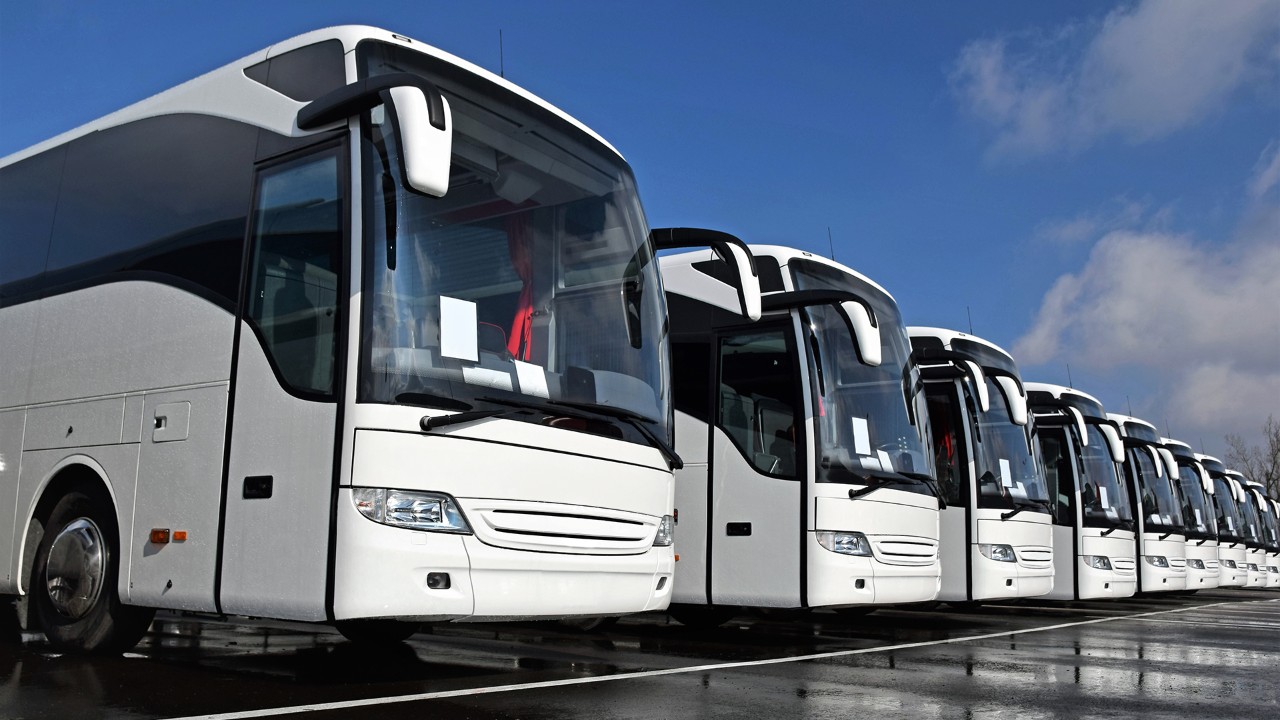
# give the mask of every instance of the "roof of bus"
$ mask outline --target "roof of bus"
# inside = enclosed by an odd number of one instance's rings
[[[1154,435],[1159,439],[1159,433],[1157,428],[1152,423],[1136,417],[1117,413],[1112,413],[1108,412],[1107,417],[1118,425],[1126,436],[1130,434],[1127,425],[1132,424],[1142,426],[1149,428]]]
[[[754,258],[768,256],[776,259],[780,266],[785,265],[792,259],[801,259],[829,266],[860,279],[883,293],[897,304],[891,293],[873,280],[853,269],[833,260],[801,250],[786,246],[762,244],[747,244]],[[661,265],[669,266],[688,265],[713,259],[716,257],[713,250],[693,250],[695,251],[665,255],[659,258]]]
[[[942,341],[947,348],[952,350],[951,344],[953,340],[964,340],[981,345],[1007,358],[1010,364],[1017,366],[1011,354],[999,346],[979,336],[942,328],[923,326],[909,326],[907,330],[910,337],[935,337]]]
[[[552,112],[586,133],[620,156],[614,147],[592,130],[562,110],[491,72],[444,51],[395,33],[371,26],[345,25],[320,29],[289,38],[112,113],[0,159],[0,168],[96,131],[149,117],[187,112],[212,115],[243,121],[289,135],[300,136],[322,131],[298,131],[295,121],[297,110],[308,104],[290,99],[246,77],[243,70],[272,57],[325,40],[340,40],[346,53],[352,52],[359,43],[366,40],[378,40],[402,45],[449,63],[508,90]]]

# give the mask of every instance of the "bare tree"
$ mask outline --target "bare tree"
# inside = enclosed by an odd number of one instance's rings
[[[1226,466],[1241,473],[1247,478],[1262,483],[1271,498],[1280,498],[1280,439],[1280,424],[1273,416],[1269,416],[1263,428],[1263,446],[1248,446],[1240,435],[1230,434],[1225,437],[1229,447]]]

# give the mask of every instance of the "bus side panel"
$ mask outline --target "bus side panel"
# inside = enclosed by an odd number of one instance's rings
[[[941,565],[941,587],[938,599],[944,601],[967,601],[971,599],[969,595],[967,555],[969,551],[969,544],[967,540],[966,526],[969,522],[968,512],[965,506],[949,506],[940,511],[940,523],[941,539],[939,556]]]
[[[140,415],[141,435],[140,463],[133,543],[138,550],[129,558],[129,603],[151,607],[198,611],[216,611],[214,592],[218,538],[218,509],[220,501],[228,390],[227,383],[147,395]],[[157,545],[148,541],[151,529],[169,529],[171,542]]]
[[[226,613],[320,622],[326,619],[325,601],[331,509],[334,492],[333,462],[337,406],[333,403],[305,401],[283,390],[252,327],[242,322],[228,471],[221,593],[222,611]]]
[[[0,594],[16,594],[19,590],[17,555],[18,542],[17,534],[23,518],[19,517],[17,501],[21,453],[26,412],[18,410],[0,413],[0,528],[7,528],[7,531],[0,531]]]
[[[674,471],[675,507],[677,514],[674,548],[679,559],[676,569],[672,602],[682,603],[705,604],[709,602],[707,595],[707,544],[706,521],[708,517],[707,499],[708,481],[707,445],[708,425],[677,410],[675,428],[676,450],[685,462],[684,468]],[[678,522],[681,516],[685,522]]]

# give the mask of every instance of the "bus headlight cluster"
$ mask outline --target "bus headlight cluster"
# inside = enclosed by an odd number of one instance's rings
[[[653,546],[660,547],[665,547],[673,544],[674,536],[674,520],[672,515],[664,515],[660,522],[654,539]]]
[[[1231,569],[1237,569],[1237,564],[1234,560],[1228,559],[1221,559],[1220,564],[1223,567]]]
[[[1165,568],[1169,567],[1167,559],[1165,556],[1148,555],[1144,556],[1144,560],[1154,567]]]
[[[352,497],[357,510],[367,518],[379,523],[416,530],[470,534],[471,530],[452,497],[439,493],[378,488],[353,488]]]
[[[1205,569],[1205,565],[1202,560],[1189,558],[1187,561],[1187,565],[1189,568],[1202,570]]]
[[[869,542],[865,535],[860,532],[846,532],[820,531],[816,533],[819,544],[827,550],[841,554],[860,556],[871,556],[872,552]]]
[[[1255,563],[1248,563],[1246,568],[1250,571],[1257,572],[1258,570],[1258,565]]]
[[[1099,570],[1111,570],[1112,566],[1107,556],[1085,555],[1081,558],[1087,566]]]
[[[988,559],[1001,562],[1016,562],[1016,557],[1012,546],[1005,544],[979,544],[979,550],[982,555]]]

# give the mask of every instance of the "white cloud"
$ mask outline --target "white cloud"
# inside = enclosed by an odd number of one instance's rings
[[[1104,379],[1084,389],[1108,403],[1121,403],[1128,394],[1153,422],[1167,417],[1183,438],[1219,442],[1226,433],[1235,433],[1256,444],[1266,417],[1280,414],[1280,203],[1273,195],[1254,196],[1258,181],[1276,161],[1265,153],[1249,187],[1251,198],[1232,238],[1218,242],[1151,228],[1111,230],[1098,239],[1081,269],[1059,276],[1047,291],[1031,328],[1013,344],[1013,353],[1023,367],[1065,363]]]
[[[1053,245],[1073,246],[1096,239],[1101,235],[1114,230],[1141,226],[1156,227],[1165,222],[1170,212],[1168,207],[1147,217],[1150,203],[1135,201],[1122,196],[1116,198],[1095,210],[1081,213],[1066,219],[1053,219],[1041,223],[1033,230],[1033,239]]]
[[[1280,182],[1280,141],[1272,141],[1264,150],[1256,164],[1254,174],[1248,185],[1249,194],[1255,198],[1261,197]]]
[[[1234,0],[1230,2],[1170,2],[1148,0],[1115,10],[1099,22],[1066,26],[1051,36],[1025,35],[974,41],[962,49],[951,72],[952,88],[969,111],[995,128],[996,136],[990,151],[995,156],[1024,156],[1082,149],[1102,137],[1115,134],[1135,143],[1163,137],[1189,126],[1218,110],[1242,86],[1270,87],[1280,75],[1280,0]]]

